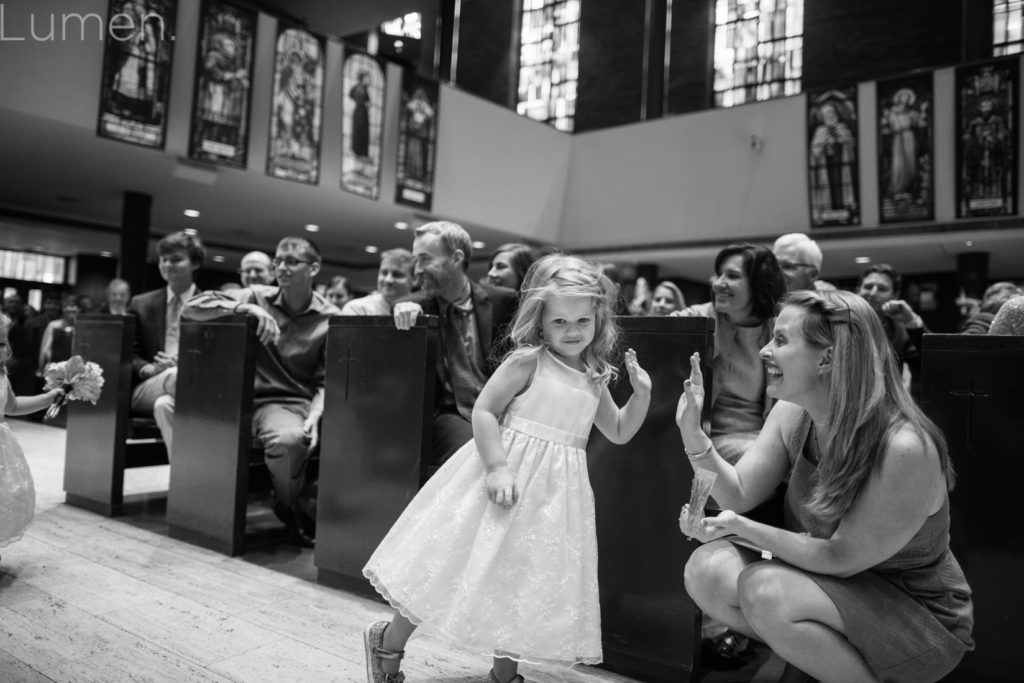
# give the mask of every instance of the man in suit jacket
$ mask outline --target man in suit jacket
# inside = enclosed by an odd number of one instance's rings
[[[439,465],[473,436],[471,420],[472,406],[487,379],[502,359],[506,329],[513,317],[518,301],[516,292],[511,289],[472,282],[466,274],[473,248],[470,236],[460,225],[439,220],[416,228],[413,247],[414,275],[422,288],[395,304],[393,315],[398,329],[410,329],[420,314],[438,315],[441,319],[441,339],[437,368],[436,396],[433,435],[434,464]]]
[[[198,237],[180,231],[166,236],[158,242],[159,271],[168,286],[137,295],[130,300],[128,308],[130,314],[135,316],[133,372],[132,412],[152,414],[160,430],[170,459],[172,454],[174,401],[176,382],[180,314],[185,302],[195,294],[194,272],[201,266],[205,256],[205,250]]]

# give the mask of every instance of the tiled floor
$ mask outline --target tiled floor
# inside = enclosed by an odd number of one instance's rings
[[[280,545],[231,558],[169,538],[160,523],[160,499],[146,493],[167,489],[168,467],[128,471],[125,492],[154,502],[123,518],[110,519],[63,504],[64,429],[12,419],[11,425],[30,462],[37,488],[37,517],[23,540],[0,550],[0,683],[55,681],[109,683],[123,681],[357,682],[365,679],[361,635],[365,623],[391,615],[385,604],[316,584],[311,552]],[[463,683],[486,680],[489,661],[460,653],[424,636],[410,640],[404,667],[410,682]],[[633,680],[597,668],[581,667],[570,669],[524,666],[522,672],[532,683],[592,683]],[[776,660],[761,656],[738,672],[700,672],[694,679],[710,682],[773,680],[780,670]]]

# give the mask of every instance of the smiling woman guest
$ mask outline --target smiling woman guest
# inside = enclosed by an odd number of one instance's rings
[[[528,270],[535,258],[534,252],[530,246],[522,243],[509,243],[498,246],[491,255],[486,276],[484,281],[493,286],[507,287],[518,291]]]
[[[696,353],[675,416],[691,466],[718,474],[711,493],[725,511],[690,527],[704,544],[692,554],[684,572],[687,590],[701,610],[738,632],[764,641],[792,667],[783,680],[794,680],[802,672],[818,680],[854,683],[861,681],[934,682],[950,672],[973,645],[971,591],[949,547],[949,496],[954,473],[942,434],[917,406],[901,381],[878,316],[862,298],[849,292],[789,293],[776,320],[772,340],[760,351],[769,375],[769,395],[778,400],[758,438],[735,466],[721,457],[699,423],[705,389]],[[769,497],[781,482],[788,482],[783,528],[758,523],[742,515]],[[685,506],[680,525],[690,520]]]
[[[671,315],[688,317],[701,316],[716,319],[710,433],[718,452],[729,462],[737,461],[754,440],[761,428],[771,406],[765,393],[767,381],[758,352],[770,337],[775,308],[786,289],[784,276],[774,255],[768,248],[747,244],[725,246],[716,256],[711,284],[713,301],[688,307]]]
[[[366,296],[348,301],[341,309],[342,315],[391,315],[396,301],[410,294],[412,282],[413,258],[411,252],[401,247],[383,252],[377,279],[377,290]]]

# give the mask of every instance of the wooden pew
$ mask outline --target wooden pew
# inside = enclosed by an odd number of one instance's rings
[[[686,542],[677,525],[680,508],[688,498],[692,474],[673,420],[676,403],[689,367],[688,355],[698,350],[706,360],[713,349],[713,321],[693,318],[623,318],[624,348],[631,345],[655,380],[651,409],[642,431],[626,446],[613,446],[598,435],[591,440],[588,459],[596,498],[605,658],[608,668],[660,680],[680,681],[694,670],[699,649],[700,615],[682,585],[683,566],[696,544]],[[437,327],[436,317],[421,318],[412,332],[396,331],[391,318],[344,317],[332,319],[328,342],[328,366],[315,559],[319,582],[369,594],[373,592],[360,570],[417,490],[422,477],[420,453],[429,453]],[[623,370],[623,378],[613,389],[620,402],[632,391]]]
[[[973,592],[975,650],[967,654],[949,681],[1024,681],[1024,664],[1015,649],[1024,630],[1024,594],[1018,582],[1024,567],[1024,534],[1018,521],[1016,503],[1024,476],[1024,460],[1021,448],[1024,432],[1020,425],[1024,410],[1024,337],[930,334],[923,336],[922,407],[945,433],[957,476],[956,486],[951,494],[951,547],[963,568]]]
[[[420,316],[412,330],[396,331],[392,317],[364,316],[342,316],[331,318],[328,335],[325,410],[323,422],[317,518],[318,531],[314,558],[319,582],[367,593],[373,591],[360,572],[373,551],[419,488],[424,465],[420,454],[430,454],[438,328],[436,316]]]
[[[270,488],[261,450],[254,448],[251,432],[253,405],[253,382],[258,341],[255,334],[257,320],[249,316],[232,316],[208,322],[182,321],[179,348],[179,368],[176,393],[174,445],[167,506],[167,519],[170,536],[233,556],[241,553],[246,543],[248,494],[252,491]]]
[[[67,503],[109,516],[120,515],[123,510],[123,492],[125,468],[164,464],[168,463],[166,451],[155,423],[150,417],[131,417],[130,411],[134,318],[129,316],[86,314],[76,318],[73,352],[88,361],[97,363],[103,369],[104,385],[96,405],[80,401],[69,401],[67,408],[66,456],[64,482]]]
[[[714,349],[714,321],[706,318],[632,317],[618,319],[624,331],[621,348],[635,348],[639,362],[652,376],[652,398],[648,415],[639,433],[627,445],[613,445],[595,429],[588,445],[588,467],[596,503],[604,667],[645,680],[686,681],[698,665],[701,615],[683,586],[683,569],[697,542],[687,541],[677,526],[681,507],[689,498],[693,472],[683,452],[683,445],[674,419],[677,402],[689,372],[689,355],[698,350],[707,386],[712,381],[709,363]],[[619,406],[633,393],[624,368],[620,379],[610,388]]]

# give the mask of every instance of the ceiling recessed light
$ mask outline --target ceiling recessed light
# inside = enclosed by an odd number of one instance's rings
[[[187,228],[183,230],[184,233],[191,236],[195,236],[199,233],[196,229],[192,228]]]
[[[215,262],[221,263],[225,261],[225,257],[221,255],[214,255],[211,259]]]
[[[971,240],[967,240],[964,244],[968,247],[973,247],[974,245],[973,241]]]
[[[862,256],[860,257],[856,257],[855,259],[855,263],[862,264],[866,264],[871,262],[871,257],[866,256]]]
[[[110,251],[101,251],[100,254],[103,257],[109,258],[113,256],[113,253]]]
[[[197,218],[201,216],[200,211],[193,209],[187,209],[183,211],[183,212],[186,217],[193,218]]]
[[[365,247],[365,251],[369,253],[377,253],[379,252],[379,248],[373,245],[369,245]]]
[[[397,221],[394,225],[395,228],[399,230],[407,230],[409,226],[408,222],[402,221]]]
[[[486,243],[482,241],[473,241],[472,243],[472,247],[476,249],[483,249],[486,245]]]
[[[309,224],[305,225],[305,230],[311,232],[317,232],[320,230],[320,226],[316,224]]]

